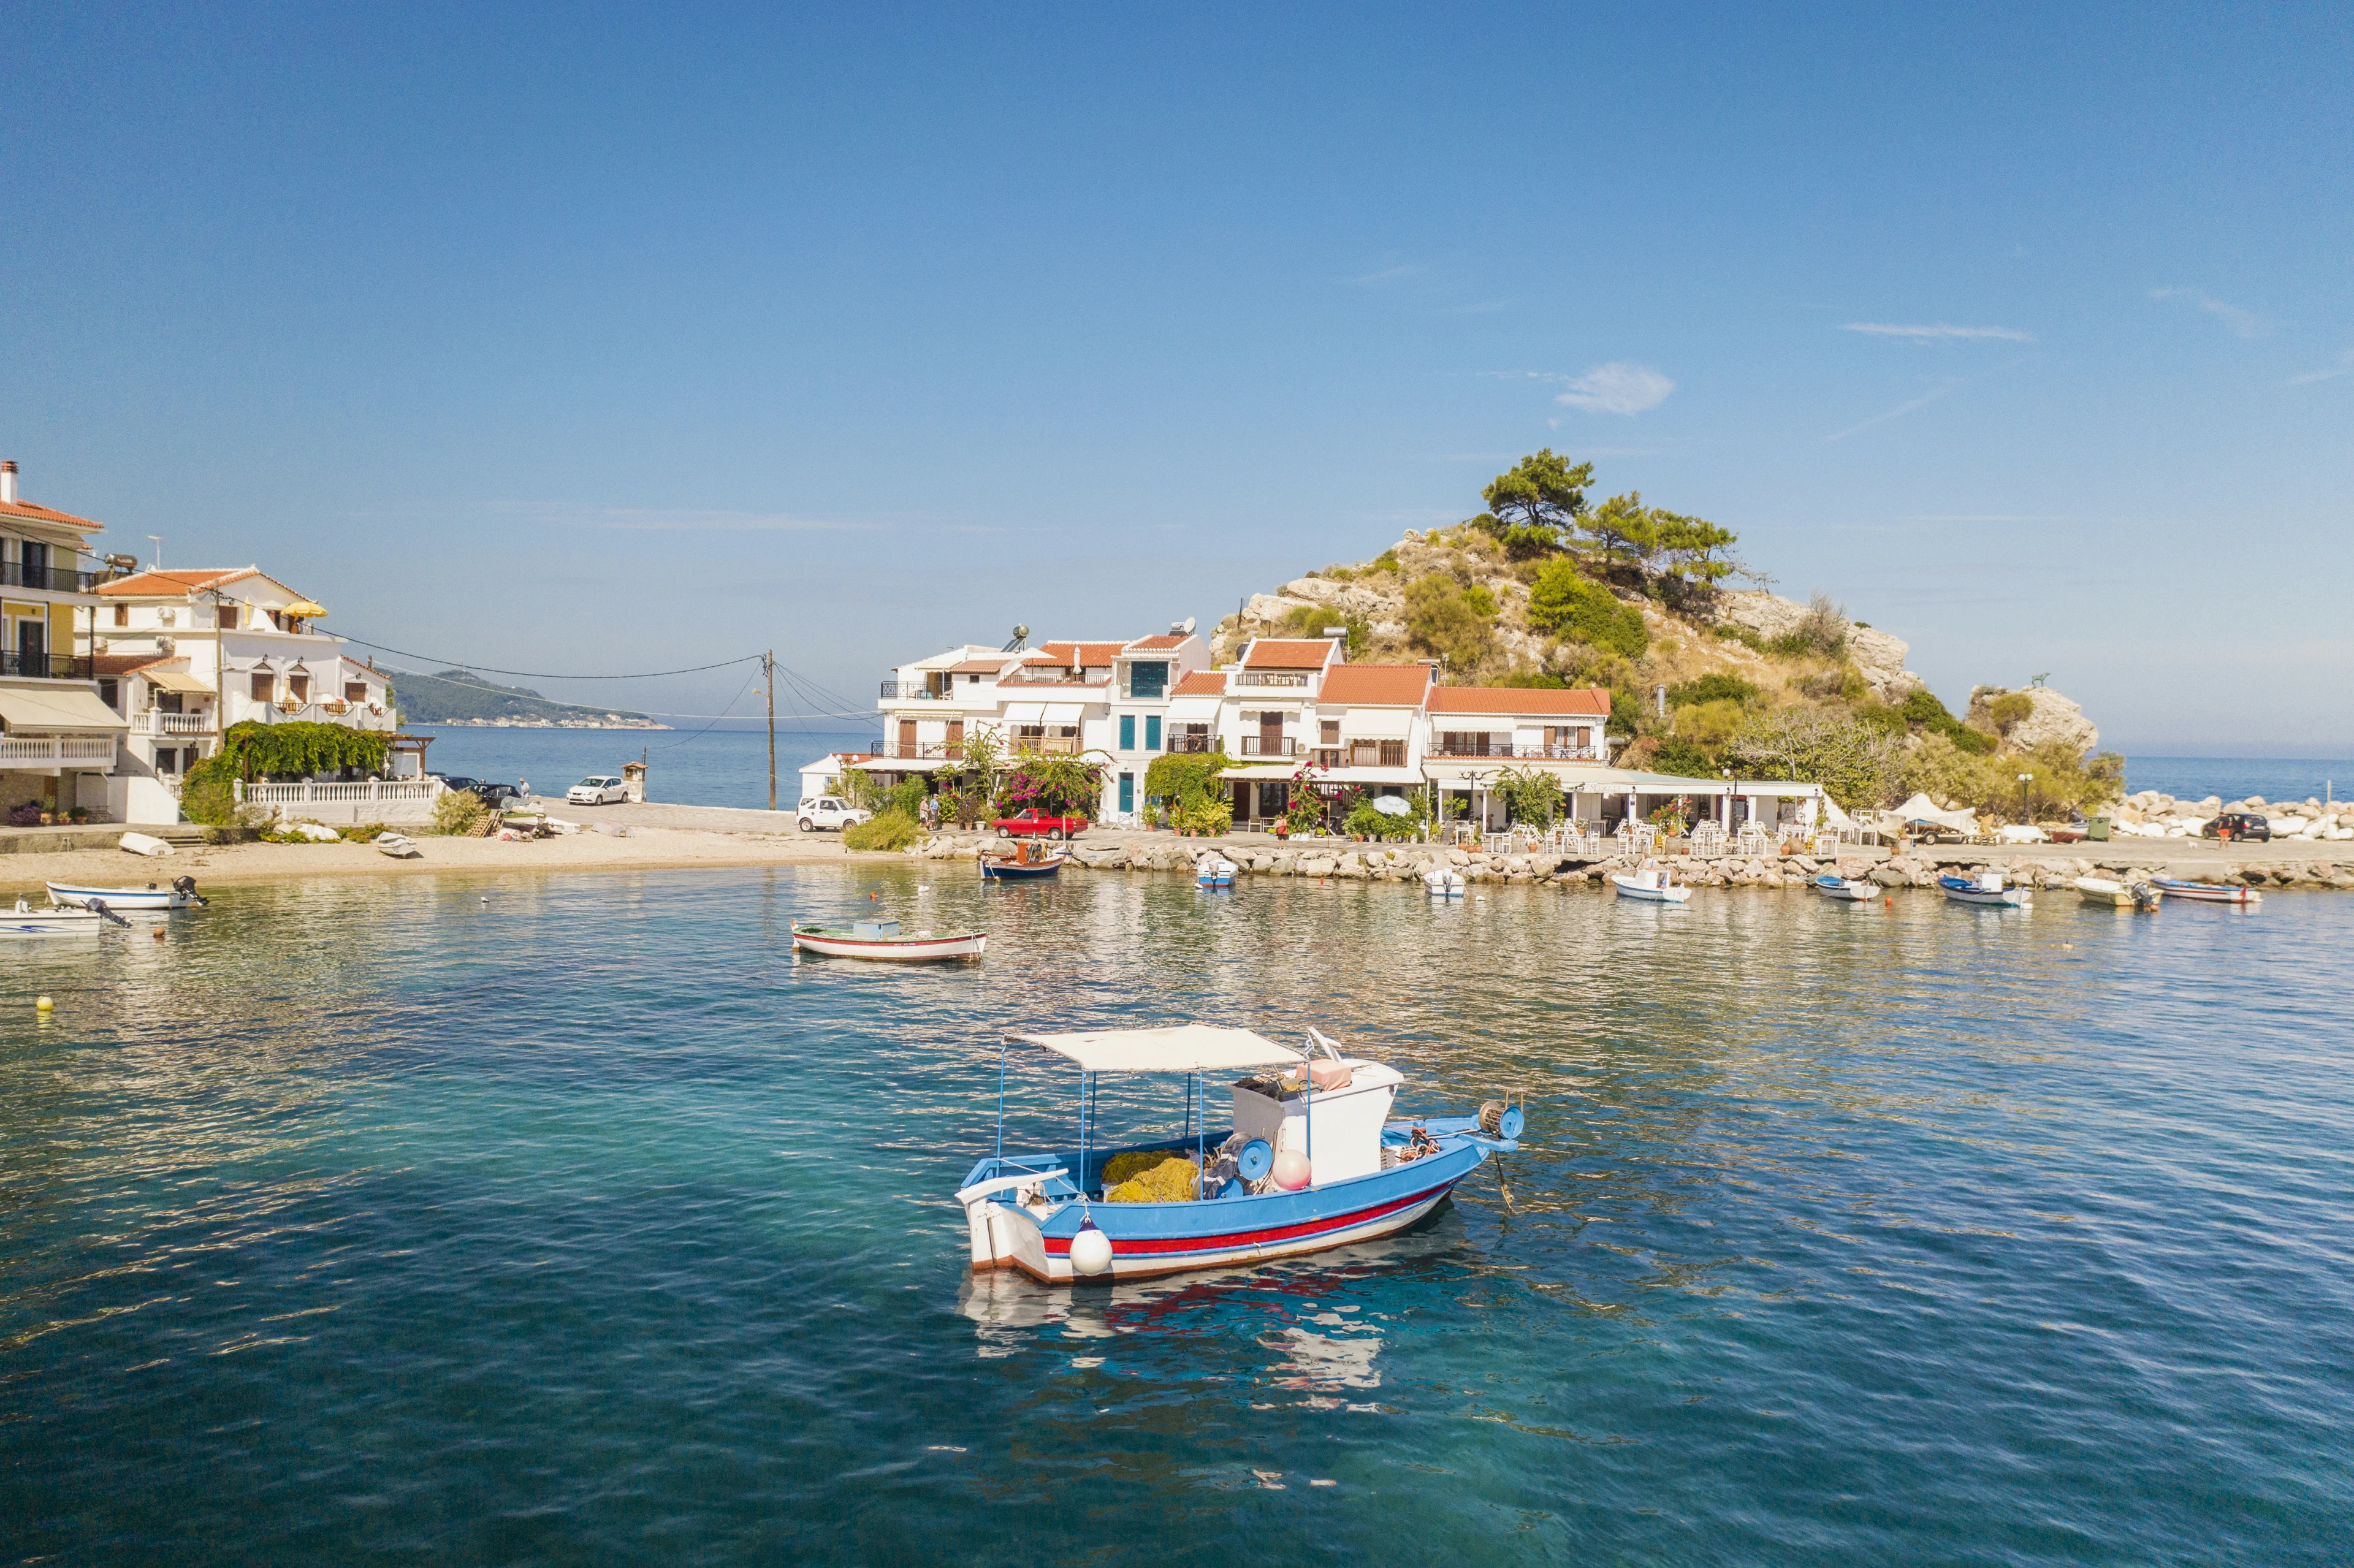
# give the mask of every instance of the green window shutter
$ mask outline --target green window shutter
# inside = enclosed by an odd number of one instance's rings
[[[1135,715],[1121,715],[1119,723],[1119,748],[1123,751],[1135,750]]]
[[[1162,720],[1159,715],[1146,715],[1144,749],[1149,752],[1159,752],[1161,747],[1161,729]]]

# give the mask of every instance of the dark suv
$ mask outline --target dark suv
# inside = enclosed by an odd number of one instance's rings
[[[2207,838],[2221,838],[2227,835],[2233,840],[2269,842],[2272,836],[2267,819],[2261,814],[2242,812],[2223,813],[2201,825],[2201,836]]]

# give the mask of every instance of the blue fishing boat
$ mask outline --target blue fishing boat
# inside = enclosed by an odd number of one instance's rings
[[[1246,1030],[1189,1024],[1166,1028],[1008,1035],[1002,1045],[998,1152],[975,1163],[956,1196],[968,1219],[973,1270],[1013,1269],[1052,1285],[1087,1278],[1129,1279],[1308,1254],[1392,1234],[1420,1221],[1491,1153],[1516,1152],[1525,1116],[1521,1107],[1491,1099],[1476,1115],[1393,1119],[1389,1113],[1403,1076],[1388,1065],[1345,1054],[1320,1032],[1309,1031],[1313,1052],[1288,1047]],[[1015,1044],[1040,1048],[1079,1066],[1078,1144],[1068,1150],[1009,1153],[1003,1150],[1005,1052]],[[1188,1080],[1186,1136],[1118,1147],[1098,1142],[1095,1087],[1104,1073],[1175,1075]],[[1214,1139],[1208,1128],[1208,1075],[1244,1074],[1232,1083],[1232,1128]]]
[[[1852,879],[1825,873],[1816,877],[1812,885],[1819,893],[1832,899],[1861,902],[1872,900],[1881,895],[1881,889],[1877,885],[1864,879]]]
[[[1054,877],[1072,857],[1065,853],[1050,851],[1041,842],[1026,840],[1016,843],[1014,856],[1009,860],[983,856],[980,862],[983,881],[1029,881]]]
[[[2031,902],[2031,890],[2023,886],[2005,886],[2002,872],[1989,870],[1972,878],[1941,874],[1937,883],[1949,901],[1978,906],[2020,907]]]
[[[1212,888],[1232,888],[1239,869],[1235,863],[1222,855],[1213,853],[1203,858],[1197,863],[1196,882],[1199,886]]]

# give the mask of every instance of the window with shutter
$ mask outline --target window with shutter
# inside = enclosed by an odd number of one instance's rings
[[[1149,752],[1158,752],[1161,748],[1162,718],[1159,715],[1146,715],[1144,749]]]
[[[1119,721],[1119,748],[1123,751],[1135,750],[1136,715],[1121,715]]]

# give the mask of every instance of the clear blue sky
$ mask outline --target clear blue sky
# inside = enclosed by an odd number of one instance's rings
[[[28,497],[109,522],[111,543],[182,566],[260,562],[332,607],[334,628],[408,649],[528,669],[662,669],[775,645],[783,660],[864,703],[886,664],[956,640],[1142,633],[1471,511],[1488,477],[1541,444],[1596,458],[1600,483],[1729,524],[1787,594],[1822,588],[1902,637],[1943,696],[2047,672],[2127,748],[2354,754],[2354,10],[2316,7],[1326,8],[167,8],[16,5],[0,17],[11,114],[0,178],[0,453],[21,461]],[[628,689],[636,705],[709,712],[739,689],[735,674]]]

